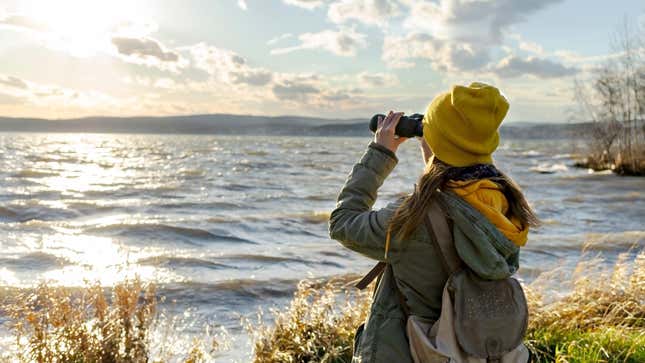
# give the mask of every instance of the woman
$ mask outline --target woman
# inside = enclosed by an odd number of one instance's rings
[[[501,245],[495,256],[459,255],[465,264],[481,273],[482,277],[493,276],[500,267],[499,261],[504,261],[502,268],[513,274],[518,268],[519,248],[526,243],[529,226],[536,226],[538,221],[517,185],[493,165],[492,155],[499,142],[498,128],[506,114],[509,106],[507,101],[497,88],[481,83],[474,83],[468,86],[453,86],[450,92],[440,94],[430,104],[423,120],[423,136],[421,147],[426,166],[413,193],[376,211],[371,210],[376,198],[378,189],[397,163],[396,150],[407,139],[396,137],[394,131],[402,113],[389,113],[385,119],[381,119],[374,139],[361,159],[354,167],[339,195],[336,209],[331,214],[329,224],[330,236],[347,247],[373,259],[389,263],[392,268],[386,270],[378,284],[368,320],[363,330],[357,332],[354,350],[355,360],[363,363],[382,362],[412,362],[405,332],[406,321],[404,310],[411,314],[435,320],[439,317],[443,287],[449,276],[422,223],[431,204],[440,202],[454,232],[460,230],[460,237],[473,245]],[[463,233],[474,228],[459,228],[462,223],[475,223],[480,231],[497,230],[493,233]],[[461,217],[465,205],[480,212],[467,214],[478,218],[465,221]],[[489,239],[494,235],[501,240],[491,244]],[[407,306],[402,308],[401,294]]]

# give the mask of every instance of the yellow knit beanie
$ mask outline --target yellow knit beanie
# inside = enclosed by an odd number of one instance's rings
[[[423,119],[423,136],[435,156],[440,160],[450,165],[459,167],[484,163],[492,163],[492,155],[499,143],[499,137],[498,128],[507,113],[509,106],[508,102],[497,88],[483,83],[474,82],[468,86],[454,85],[450,91],[439,95],[431,102]]]

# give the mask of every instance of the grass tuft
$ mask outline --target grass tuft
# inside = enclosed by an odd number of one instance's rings
[[[3,309],[10,319],[11,327],[15,337],[15,354],[11,357],[2,354],[2,358],[17,362],[59,363],[78,362],[128,363],[178,361],[175,357],[168,358],[152,357],[151,348],[156,345],[152,340],[153,330],[158,322],[156,289],[154,284],[145,284],[136,278],[116,284],[109,292],[98,284],[89,285],[83,288],[71,288],[52,286],[43,283],[34,289],[18,293],[3,303]],[[207,352],[203,341],[195,340],[181,360],[188,363],[208,362],[218,343],[214,340]]]
[[[254,363],[285,362],[308,362],[347,363],[351,362],[353,337],[357,325],[366,319],[370,303],[369,293],[352,291],[344,288],[342,280],[333,280],[326,283],[303,281],[299,284],[289,307],[285,311],[273,310],[274,322],[270,325],[264,324],[262,313],[259,314],[257,322],[245,321],[246,328],[254,339]]]

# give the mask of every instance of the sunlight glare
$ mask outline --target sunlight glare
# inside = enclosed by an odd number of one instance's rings
[[[121,0],[104,1],[92,0],[61,0],[59,1],[27,1],[21,5],[21,11],[39,23],[44,25],[49,33],[46,41],[56,43],[47,45],[63,49],[77,56],[90,56],[100,52],[109,52],[111,48],[110,36],[124,26],[128,29],[145,29],[131,26],[142,21],[141,9],[137,8],[137,2]]]

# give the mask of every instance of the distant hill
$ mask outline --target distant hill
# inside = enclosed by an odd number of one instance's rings
[[[54,120],[27,118],[16,118],[0,117],[0,132],[35,132],[84,133],[143,133],[166,134],[226,134],[249,135],[290,135],[313,136],[369,136],[370,132],[367,127],[368,119],[349,119],[343,120],[293,116],[279,116],[275,117],[221,114],[154,117],[94,117]],[[502,125],[501,131],[502,135],[509,138],[534,139],[570,138],[580,133],[586,124],[519,123]]]

